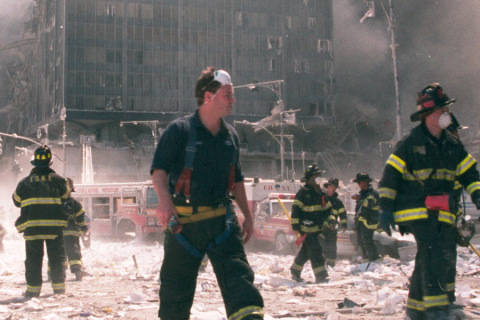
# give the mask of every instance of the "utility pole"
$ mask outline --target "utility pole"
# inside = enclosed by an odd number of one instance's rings
[[[396,42],[395,33],[395,23],[393,9],[393,0],[389,0],[390,11],[389,26],[391,33],[391,42],[390,46],[392,53],[393,66],[394,74],[395,96],[396,108],[396,140],[397,142],[403,137],[402,120],[400,102],[399,87],[399,83],[397,67],[397,60],[396,49],[398,45]]]

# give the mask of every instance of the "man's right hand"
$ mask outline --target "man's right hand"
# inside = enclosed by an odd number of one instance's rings
[[[392,235],[390,227],[395,228],[395,224],[394,219],[393,212],[388,210],[383,210],[380,212],[379,221],[381,226],[384,231],[390,236]]]
[[[165,207],[159,204],[156,208],[156,213],[158,221],[158,224],[162,226],[165,229],[167,229],[172,216],[174,216],[175,215],[165,209]]]

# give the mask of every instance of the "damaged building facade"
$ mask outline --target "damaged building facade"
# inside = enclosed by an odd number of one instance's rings
[[[155,142],[165,127],[172,120],[195,110],[194,83],[201,70],[208,66],[216,66],[231,72],[237,100],[232,116],[226,119],[235,125],[240,137],[242,164],[247,175],[272,178],[284,173],[284,178],[301,177],[304,167],[314,161],[326,168],[331,175],[342,177],[342,161],[350,161],[354,156],[347,154],[353,132],[342,128],[335,117],[334,90],[333,18],[332,0],[117,0],[36,0],[31,19],[25,25],[36,41],[22,47],[30,49],[32,62],[25,77],[30,84],[14,104],[17,127],[20,133],[49,141],[59,154],[66,152],[64,174],[85,180],[85,174],[93,174],[96,182],[136,180],[146,180]],[[283,157],[279,154],[283,143],[285,151]]]

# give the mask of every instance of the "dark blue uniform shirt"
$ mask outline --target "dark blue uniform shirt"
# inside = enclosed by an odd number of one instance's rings
[[[227,196],[228,178],[233,155],[236,159],[235,168],[235,182],[243,181],[243,176],[239,162],[238,136],[234,128],[222,119],[221,129],[215,137],[201,122],[197,110],[194,114],[178,119],[169,124],[163,133],[157,147],[151,168],[151,174],[156,169],[163,169],[169,176],[169,193],[174,194],[177,181],[184,168],[185,162],[185,151],[189,136],[190,117],[193,117],[196,133],[196,149],[193,169],[191,177],[190,194],[190,205],[213,205],[225,200]],[[178,199],[174,199],[174,204],[183,204]]]

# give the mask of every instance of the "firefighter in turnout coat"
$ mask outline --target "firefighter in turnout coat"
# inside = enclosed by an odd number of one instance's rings
[[[325,260],[322,253],[322,249],[318,237],[325,223],[332,214],[332,206],[318,184],[316,182],[316,178],[320,177],[321,171],[316,164],[312,164],[307,169],[305,173],[305,184],[296,194],[292,208],[291,221],[292,229],[298,232],[301,236],[305,236],[301,248],[296,257],[290,269],[292,275],[292,279],[298,282],[304,281],[301,277],[301,273],[306,262],[310,260],[315,277],[317,283],[326,282],[328,275],[325,265]]]
[[[80,203],[71,196],[64,204],[65,213],[68,217],[68,223],[67,228],[63,231],[65,246],[65,250],[71,272],[74,273],[77,281],[81,281],[83,276],[82,265],[82,257],[80,243],[79,239],[83,232],[89,231],[85,219],[85,212]],[[70,178],[66,178],[71,192],[75,192],[72,178]]]
[[[44,252],[44,241],[46,245],[48,258],[51,269],[52,287],[55,294],[61,294],[65,292],[65,253],[63,235],[63,230],[67,225],[67,217],[64,213],[62,204],[70,195],[70,191],[64,178],[56,174],[50,167],[52,160],[52,154],[49,148],[45,145],[35,149],[34,157],[31,162],[34,167],[28,176],[20,181],[13,195],[13,201],[16,206],[21,208],[21,216],[14,222],[18,232],[23,233],[26,245],[25,275],[27,286],[25,297],[29,298],[40,296],[42,281],[42,263]]]
[[[476,166],[476,161],[465,149],[459,139],[446,130],[451,121],[451,116],[448,111],[448,106],[456,100],[449,98],[437,82],[426,87],[418,94],[417,111],[411,115],[411,121],[422,121],[419,125],[412,129],[411,133],[398,143],[392,155],[388,158],[380,185],[380,204],[382,211],[380,218],[382,228],[390,235],[390,227],[398,223],[401,233],[409,232],[414,235],[417,245],[417,254],[415,260],[415,268],[412,275],[407,303],[407,316],[411,319],[449,319],[448,282],[452,282],[448,269],[453,265],[447,261],[445,254],[448,249],[454,246],[454,226],[456,219],[457,208],[454,198],[455,181],[459,182],[471,196],[473,202],[478,209],[480,205],[480,178]]]
[[[336,178],[331,178],[324,185],[327,190],[327,198],[333,207],[332,214],[324,227],[323,236],[325,240],[323,247],[327,265],[334,268],[337,256],[337,234],[338,232],[336,227],[338,222],[343,233],[347,228],[347,216],[344,204],[338,197],[338,193],[336,191],[339,185],[339,180]]]
[[[355,219],[355,227],[357,234],[358,243],[362,251],[362,258],[371,262],[378,259],[379,255],[373,239],[374,232],[378,229],[378,222],[379,208],[378,204],[379,200],[379,194],[369,183],[374,180],[366,173],[359,172],[353,182],[357,182],[361,190],[360,194],[353,197],[356,201],[355,212],[356,212]]]

